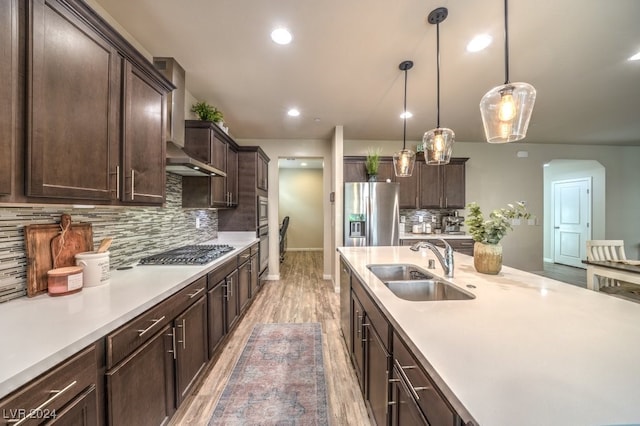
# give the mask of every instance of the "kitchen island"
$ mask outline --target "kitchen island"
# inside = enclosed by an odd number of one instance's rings
[[[8,394],[99,339],[176,293],[259,241],[253,232],[220,232],[217,238],[205,244],[230,244],[236,249],[205,265],[163,265],[157,266],[141,265],[125,270],[112,270],[110,283],[101,286],[84,288],[78,293],[60,297],[52,297],[45,294],[30,298],[21,298],[0,305],[0,323],[2,327],[2,350],[0,354],[0,399]]]
[[[445,395],[451,395],[481,425],[571,425],[640,424],[640,304],[616,298],[504,266],[498,276],[480,274],[474,271],[472,257],[455,253],[455,276],[447,280],[476,297],[468,300],[414,302],[397,298],[366,266],[374,264],[407,263],[426,268],[429,259],[436,258],[429,250],[412,251],[407,247],[350,247],[337,249],[391,326],[432,376]],[[434,274],[444,276],[438,261]]]

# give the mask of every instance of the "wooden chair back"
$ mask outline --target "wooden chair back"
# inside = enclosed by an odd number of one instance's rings
[[[624,240],[589,240],[586,242],[587,248],[587,260],[603,261],[610,260],[626,260],[624,249]]]

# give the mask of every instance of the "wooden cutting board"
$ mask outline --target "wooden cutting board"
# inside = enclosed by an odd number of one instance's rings
[[[52,252],[52,240],[61,235],[61,224],[35,224],[25,226],[25,239],[27,263],[27,296],[31,297],[47,291],[47,272],[55,267]],[[65,236],[65,240],[60,245],[58,239],[56,246],[59,253],[56,267],[71,266],[75,265],[74,255],[80,252],[93,251],[93,238],[92,225],[88,223],[71,223]]]

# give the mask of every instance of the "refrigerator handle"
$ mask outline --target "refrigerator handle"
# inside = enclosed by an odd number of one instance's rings
[[[365,234],[365,246],[371,245],[371,208],[369,197],[368,195],[364,195],[364,202],[366,215],[365,228],[364,230]]]

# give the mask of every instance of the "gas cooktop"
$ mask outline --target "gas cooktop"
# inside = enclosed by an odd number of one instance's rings
[[[235,249],[235,248],[229,245],[187,245],[172,250],[145,257],[139,261],[139,265],[199,265],[208,263]]]

